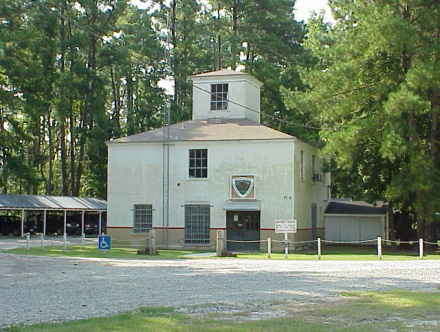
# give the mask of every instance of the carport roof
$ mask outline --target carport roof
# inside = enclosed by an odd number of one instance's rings
[[[46,210],[68,210],[91,211],[106,211],[107,207],[107,202],[101,199],[80,197],[66,196],[31,195],[5,194],[0,194],[0,210],[21,209]]]
[[[359,201],[330,201],[325,210],[325,214],[336,214],[359,215],[386,215],[387,209],[383,207],[378,207],[368,203]]]

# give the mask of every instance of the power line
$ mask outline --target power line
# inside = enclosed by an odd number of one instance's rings
[[[287,120],[279,118],[275,116],[263,113],[262,112],[241,104],[231,100],[227,98],[222,98],[222,100],[227,101],[230,103],[246,109],[253,112],[257,113],[261,115],[266,116],[278,121],[309,129],[318,130],[329,130],[329,128],[322,128],[305,125],[297,123]],[[192,85],[196,88],[211,95],[212,96],[217,94],[211,92],[196,85]]]

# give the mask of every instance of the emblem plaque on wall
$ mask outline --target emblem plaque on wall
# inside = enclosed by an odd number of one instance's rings
[[[254,199],[255,197],[255,191],[254,176],[232,176],[232,179],[231,198],[246,199]]]

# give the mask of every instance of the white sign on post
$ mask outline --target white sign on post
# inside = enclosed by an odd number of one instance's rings
[[[275,233],[297,233],[297,220],[276,220],[275,223]]]

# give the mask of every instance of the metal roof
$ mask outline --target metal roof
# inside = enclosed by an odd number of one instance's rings
[[[276,140],[283,139],[292,140],[296,137],[281,132],[247,119],[210,119],[208,120],[193,120],[175,124],[170,126],[170,140],[175,142],[182,141],[210,141],[247,140]],[[163,128],[157,129],[113,140],[107,142],[108,144],[117,143],[163,142]]]
[[[105,200],[94,198],[77,197],[69,196],[58,196],[36,195],[1,194],[0,195],[0,210],[17,209],[64,210],[97,211],[107,211],[107,203]]]
[[[385,215],[387,212],[387,208],[383,207],[378,207],[368,203],[360,201],[330,201],[325,210],[325,214],[340,214],[363,215]]]

